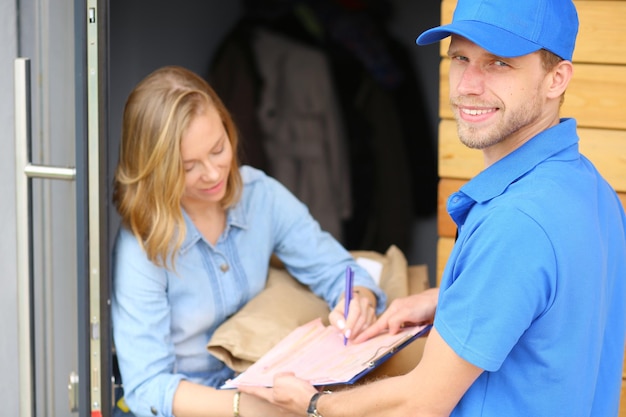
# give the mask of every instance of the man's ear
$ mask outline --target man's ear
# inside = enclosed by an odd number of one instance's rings
[[[567,60],[561,60],[548,74],[548,98],[557,98],[563,95],[568,86],[573,74],[573,64]]]

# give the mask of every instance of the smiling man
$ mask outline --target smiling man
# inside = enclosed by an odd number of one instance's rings
[[[394,301],[373,327],[357,338],[357,342],[384,330],[394,332],[404,324],[435,321],[421,362],[408,374],[325,396],[294,375],[277,375],[273,390],[247,389],[293,412],[315,416],[384,416],[593,417],[616,416],[618,412],[626,325],[626,216],[615,192],[579,150],[576,120],[560,117],[560,108],[573,73],[572,57],[578,28],[577,12],[571,0],[459,0],[451,24],[427,30],[417,38],[418,45],[428,44],[450,37],[450,102],[457,122],[459,138],[466,146],[483,151],[485,169],[449,198],[447,210],[458,226],[458,238],[445,269],[440,288]]]

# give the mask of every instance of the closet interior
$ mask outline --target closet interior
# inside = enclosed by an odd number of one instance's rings
[[[121,115],[126,97],[135,84],[154,69],[166,65],[182,65],[205,77],[220,95],[239,126],[242,162],[263,169],[284,184],[307,205],[322,227],[339,239],[348,249],[384,251],[394,244],[406,254],[409,264],[426,263],[434,274],[436,235],[437,181],[438,78],[439,51],[437,46],[419,47],[414,43],[417,33],[440,22],[439,0],[298,0],[176,1],[110,2],[110,31],[109,172],[112,178],[117,161]],[[119,224],[111,204],[110,243]]]

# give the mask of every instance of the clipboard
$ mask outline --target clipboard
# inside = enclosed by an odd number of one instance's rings
[[[345,384],[353,384],[373,370],[389,359],[395,354],[414,341],[418,338],[426,335],[430,330],[433,324],[429,324],[424,326],[414,334],[409,334],[398,340],[393,345],[379,348],[379,351],[366,362],[367,367],[360,373],[354,376],[351,380],[346,382]]]
[[[262,357],[245,371],[223,385],[221,389],[231,389],[246,385],[272,387],[274,374],[281,372],[292,372],[297,376],[308,381],[315,386],[324,386],[342,384],[352,384],[373,370],[416,339],[426,334],[433,325],[425,325],[405,328],[395,335],[385,333],[358,344],[349,343],[343,346],[343,337],[337,329],[331,326],[324,326],[321,319],[316,319],[295,329]]]

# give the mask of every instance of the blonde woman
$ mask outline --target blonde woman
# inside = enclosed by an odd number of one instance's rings
[[[238,409],[244,417],[286,415],[273,405],[254,397],[217,388],[235,373],[207,352],[206,345],[215,329],[261,291],[266,284],[270,256],[275,253],[291,274],[326,300],[332,309],[328,320],[350,338],[354,338],[366,328],[384,308],[385,296],[365,271],[356,264],[350,254],[313,219],[304,205],[279,183],[259,170],[239,164],[236,156],[238,139],[233,120],[215,92],[201,77],[181,67],[164,67],[150,74],[131,92],[125,107],[119,160],[114,183],[114,202],[122,220],[114,251],[112,312],[114,339],[127,403],[135,416],[237,416]],[[344,320],[343,309],[344,274],[348,265],[355,270],[355,286],[359,291],[351,303],[349,317]]]

